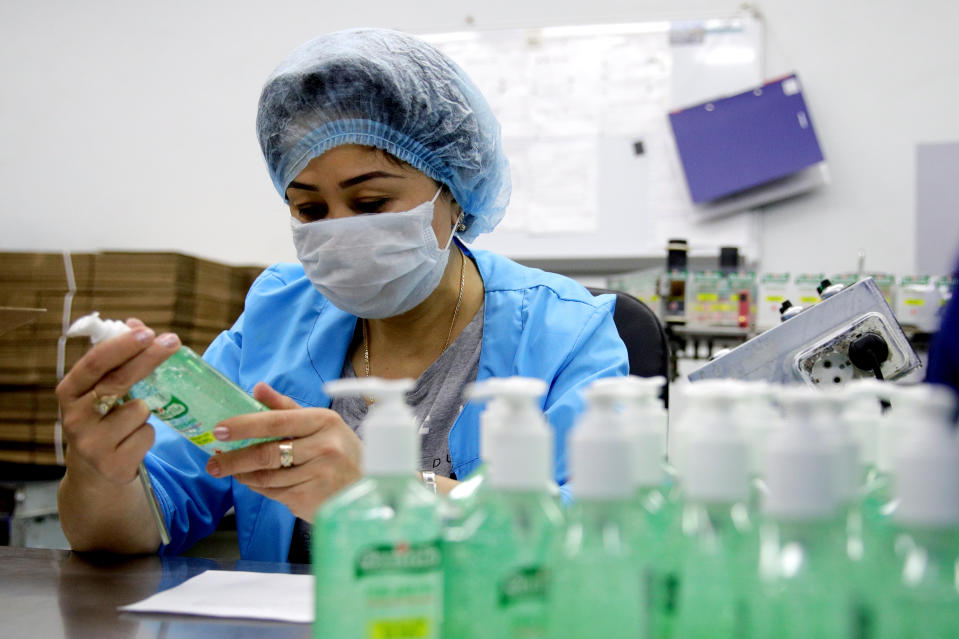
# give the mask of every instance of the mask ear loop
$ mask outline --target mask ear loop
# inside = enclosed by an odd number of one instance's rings
[[[454,222],[452,227],[451,232],[443,249],[445,251],[449,249],[452,243],[453,238],[457,231],[463,230],[465,228],[462,222],[465,213],[461,212]]]

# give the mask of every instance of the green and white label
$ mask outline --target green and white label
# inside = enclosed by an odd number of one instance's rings
[[[153,414],[163,420],[168,421],[185,416],[189,411],[189,407],[183,402],[176,397],[171,395],[169,401],[162,407],[152,410]]]
[[[361,590],[365,611],[365,638],[370,639],[438,639],[442,607],[442,580],[440,543],[438,539],[426,542],[383,544],[367,548],[357,555],[354,564],[354,572]]]
[[[441,562],[441,553],[438,540],[419,544],[399,543],[392,545],[380,545],[366,550],[358,556],[355,566],[355,574],[359,578],[380,574],[400,572],[407,573],[415,573],[439,570]]]
[[[506,576],[500,583],[498,600],[500,607],[507,607],[518,603],[530,601],[537,602],[545,600],[548,592],[550,573],[544,568],[536,566],[522,568]]]

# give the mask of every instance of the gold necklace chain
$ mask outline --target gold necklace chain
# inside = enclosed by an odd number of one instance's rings
[[[449,328],[447,337],[441,352],[445,352],[450,344],[457,317],[460,310],[463,298],[465,286],[465,255],[461,250],[461,268],[459,289],[457,301],[454,310]],[[365,376],[370,378],[370,367],[369,346],[367,325],[367,321],[364,317],[362,326],[363,330],[363,339]],[[371,398],[365,398],[368,405],[372,403]]]

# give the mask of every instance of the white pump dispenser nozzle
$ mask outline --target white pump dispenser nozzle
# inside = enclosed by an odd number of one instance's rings
[[[67,337],[89,336],[92,344],[97,344],[130,331],[131,328],[120,320],[101,319],[98,312],[93,312],[74,321],[66,333]]]
[[[953,391],[947,386],[922,384],[901,389],[895,394],[895,408],[902,418],[908,418],[909,428],[903,432],[896,460],[896,492],[900,501],[894,516],[897,521],[908,524],[924,526],[959,526],[959,442],[953,421],[957,398]]]
[[[653,428],[644,428],[642,422],[637,422],[638,414],[635,404],[652,384],[635,377],[617,377],[596,380],[583,392],[589,406],[571,435],[571,462],[575,496],[602,499],[624,498],[632,494],[637,486],[639,475],[649,470],[642,469],[644,455],[654,459],[653,465],[658,484],[662,479],[662,458],[664,446],[664,433]],[[643,436],[658,432],[658,436]]]
[[[822,430],[823,406],[819,403],[820,392],[804,386],[789,386],[779,391],[778,398],[785,412],[785,421],[782,427],[770,437],[765,457],[765,478],[770,491],[764,504],[764,511],[774,517],[799,518],[826,518],[834,516],[838,508],[837,482],[835,478],[836,454]]]
[[[869,378],[854,380],[845,386],[842,392],[848,400],[843,413],[843,419],[852,430],[853,435],[859,443],[861,460],[865,467],[874,467],[879,465],[881,431],[885,419],[880,401],[889,395],[887,388],[891,383]],[[884,465],[889,468],[890,463]]]
[[[848,396],[844,391],[824,389],[820,394],[819,403],[821,410],[819,415],[827,441],[831,445],[836,456],[835,477],[837,484],[837,498],[845,505],[857,500],[861,486],[862,460],[860,440],[855,436],[850,423],[842,417],[848,404]]]
[[[662,484],[664,477],[664,463],[666,452],[667,416],[659,396],[666,381],[663,376],[643,377],[631,376],[603,378],[594,382],[588,391],[588,399],[617,402],[623,413],[624,424],[630,432],[634,454],[632,464],[634,471],[633,486],[657,487]]]
[[[521,377],[488,379],[468,385],[464,396],[475,400],[487,399],[492,400],[481,418],[481,453],[487,466],[490,485],[495,488],[511,490],[544,490],[552,479],[552,433],[539,406],[539,401],[548,388],[544,380]]]
[[[698,405],[693,409],[704,421],[691,427],[684,440],[684,466],[681,470],[687,496],[691,499],[709,502],[745,502],[749,496],[749,447],[734,417],[734,409],[741,400],[741,383],[728,380],[718,380],[714,382],[699,382],[686,389],[685,397]]]
[[[340,379],[328,382],[324,385],[325,392],[332,397],[367,396],[375,399],[363,421],[364,431],[364,451],[363,464],[365,474],[378,476],[413,475],[419,465],[420,447],[420,438],[415,416],[406,403],[406,393],[414,387],[415,382],[411,379],[390,380],[373,377]]]

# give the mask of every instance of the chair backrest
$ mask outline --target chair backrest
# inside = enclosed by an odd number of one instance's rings
[[[616,304],[613,318],[619,333],[627,348],[630,374],[645,377],[660,375],[667,379],[667,386],[670,378],[669,365],[669,343],[662,323],[647,305],[635,297],[624,292],[607,289],[587,287],[593,295],[612,294],[616,295]],[[667,396],[665,388],[663,396]]]

